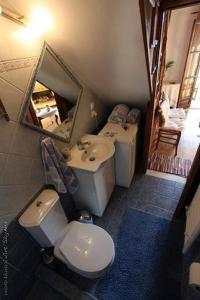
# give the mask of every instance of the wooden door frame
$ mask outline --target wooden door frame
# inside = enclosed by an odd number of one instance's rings
[[[177,104],[177,107],[181,107],[185,109],[186,107],[186,109],[190,107],[194,90],[196,82],[196,77],[195,79],[192,86],[192,90],[190,98],[188,102],[189,102],[189,105],[187,106],[181,106],[180,104],[182,101],[181,96],[184,83],[186,70],[188,62],[188,58],[190,53],[190,51],[194,37],[195,33],[195,29],[196,21],[195,19],[192,28],[191,34],[189,42],[189,44],[186,57],[184,68],[182,77],[181,82],[179,93]],[[199,72],[200,64],[200,57],[199,55],[197,66],[195,73],[195,77],[198,72]]]
[[[153,136],[153,132],[156,108],[158,103],[157,102],[157,84],[160,74],[160,68],[156,67],[155,78],[155,84],[156,85],[152,86],[151,81],[151,69],[148,57],[148,43],[146,42],[146,31],[145,26],[144,15],[143,0],[140,0],[140,6],[142,26],[143,32],[145,33],[143,36],[144,38],[145,52],[147,69],[149,81],[150,95],[150,101],[148,102],[147,109],[146,117],[145,132],[144,144],[143,153],[143,169],[145,173],[148,167],[148,159],[151,151],[151,147]],[[164,14],[166,10],[160,10],[160,12],[158,18],[157,27],[158,49],[155,55],[154,60],[154,64],[158,67],[159,63],[161,55],[161,39],[163,31]]]
[[[143,151],[143,168],[142,168],[144,172],[145,173],[148,167],[148,159],[151,146],[151,142],[154,122],[154,114],[156,106],[155,100],[156,88],[156,84],[158,73],[157,75],[158,71],[156,68],[155,81],[155,87],[152,83],[151,77],[152,73],[152,69],[150,65],[148,47],[149,47],[149,43],[147,41],[147,35],[145,21],[145,15],[144,0],[139,0],[140,12],[141,18],[141,22],[143,34],[143,38],[145,54],[146,65],[147,71],[148,81],[149,85],[150,97],[149,101],[147,105],[147,110],[145,124],[145,133]],[[158,45],[157,44],[158,49],[160,49],[160,40],[159,38],[162,32],[163,13],[160,13],[158,19],[157,27]],[[155,65],[157,65],[157,61],[159,61],[159,50],[158,53],[154,56]]]
[[[177,218],[185,212],[185,206],[190,204],[191,202],[197,187],[197,183],[199,183],[200,179],[200,146],[199,146],[189,174],[182,194],[175,212],[174,214],[174,218]],[[144,161],[144,170],[147,170],[148,163],[148,159],[150,152],[151,138],[153,129],[154,121],[154,113],[156,100],[155,96],[155,92],[151,89],[150,93],[151,97],[148,107],[147,112],[147,118],[146,122],[145,131]],[[163,18],[165,11],[170,10],[181,8],[189,6],[196,5],[200,4],[200,0],[162,0],[160,4],[160,20],[158,24],[163,24]],[[149,60],[147,60],[148,56],[148,46],[144,37],[145,54],[146,56],[147,69],[148,73],[150,72]],[[143,33],[147,30],[144,26],[145,22],[143,22],[144,16],[141,14],[144,13],[141,8],[142,1],[140,1],[141,18],[142,22]],[[160,50],[160,41],[162,32],[160,29],[159,36],[159,42],[158,46]],[[157,60],[157,66],[159,63],[160,55],[158,55]],[[159,74],[157,69],[157,79]]]
[[[186,7],[200,4],[200,1],[198,0],[162,0],[160,6],[162,11],[170,9],[170,10],[175,9],[182,8]]]
[[[188,60],[188,58],[190,50],[193,37],[194,33],[194,31],[195,21],[194,21],[191,34],[188,48],[187,52],[186,59],[185,63],[182,77],[181,82],[179,93],[178,97],[177,106],[178,108],[179,106],[181,93],[184,81],[185,74]]]

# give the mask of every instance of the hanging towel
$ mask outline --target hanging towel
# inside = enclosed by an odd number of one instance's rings
[[[66,165],[66,163],[63,156],[62,155],[59,151],[54,142],[51,138],[45,138],[41,143],[41,151],[42,159],[45,171],[46,181],[47,184],[49,184],[53,185],[56,190],[60,193],[64,193],[68,192],[72,194],[76,192],[79,186],[77,177],[75,175],[72,169]]]

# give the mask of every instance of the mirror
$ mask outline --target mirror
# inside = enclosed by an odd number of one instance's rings
[[[77,80],[62,62],[49,45],[45,42],[36,70],[30,85],[29,91],[27,96],[22,114],[22,123],[32,128],[48,135],[66,142],[70,141],[71,136],[74,124],[75,117],[82,91],[82,88],[80,84]]]

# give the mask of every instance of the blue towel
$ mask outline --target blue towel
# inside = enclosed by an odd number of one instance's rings
[[[45,138],[41,143],[41,149],[42,159],[45,171],[46,181],[47,184],[49,184],[53,185],[56,190],[60,193],[64,193],[68,192],[72,194],[76,192],[79,186],[78,180],[74,173],[72,169],[66,165],[64,158],[57,148],[54,142],[51,138]]]

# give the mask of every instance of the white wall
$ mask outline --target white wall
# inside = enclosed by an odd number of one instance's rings
[[[191,13],[200,9],[200,6],[192,6],[194,7],[183,8],[172,11],[168,34],[167,47],[167,55],[166,62],[173,60],[175,62],[174,66],[169,69],[166,73],[165,81],[170,81],[181,82],[184,70],[187,53],[194,20],[196,18],[196,14],[191,14]]]
[[[150,96],[149,91],[141,24],[138,0],[68,0],[64,1],[38,0],[13,0],[12,4],[28,18],[33,7],[41,6],[52,15],[53,23],[52,29],[45,38],[52,48],[62,57],[64,62],[72,68],[80,77],[84,85],[84,90],[70,146],[83,134],[91,132],[96,126],[90,115],[90,102],[95,102],[95,107],[98,113],[99,122],[106,114],[106,110],[103,104],[99,102],[98,98],[110,105],[120,102],[125,102],[132,106],[136,105],[144,108]],[[11,118],[9,124],[4,120],[0,120],[0,172],[0,222],[5,219],[9,220],[18,213],[21,208],[29,201],[31,196],[44,184],[44,176],[40,158],[39,141],[40,137],[38,133],[19,124],[19,118],[27,87],[39,55],[40,43],[28,43],[14,34],[19,31],[19,26],[0,16],[1,37],[0,58],[0,95]],[[92,90],[88,89],[88,85]]]
[[[12,22],[0,17],[1,36],[0,59],[0,97],[10,117],[9,123],[4,119],[0,119],[0,231],[4,221],[9,221],[29,202],[31,198],[44,184],[44,175],[39,152],[39,142],[40,134],[25,127],[20,125],[19,121],[24,99],[28,85],[38,59],[41,47],[41,42],[36,42],[32,44],[26,43],[16,35],[20,31],[21,27]]]
[[[53,22],[52,28],[46,36],[46,39],[55,50],[72,68],[81,78],[97,95],[102,100],[109,104],[113,104],[123,102],[133,105],[145,106],[150,97],[149,91],[144,48],[139,6],[139,0],[68,0],[64,1],[38,0],[32,0],[28,1],[20,0],[13,0],[13,4],[26,16],[30,15],[32,8],[39,6],[44,8],[52,16]]]
[[[10,222],[39,190],[44,185],[45,179],[40,154],[40,135],[39,133],[20,124],[20,115],[29,84],[34,71],[41,51],[42,41],[35,40],[29,43],[23,39],[19,38],[18,33],[21,31],[22,27],[0,16],[1,39],[0,56],[0,97],[10,117],[9,123],[4,119],[0,119],[0,232],[4,221]],[[104,106],[100,104],[96,96],[84,85],[84,92],[81,100],[72,141],[74,144],[79,136],[92,131],[95,127],[94,121],[90,117],[90,110],[89,105],[90,101],[95,102],[96,109],[99,114],[100,120],[104,113]],[[61,147],[66,144],[62,143]]]

